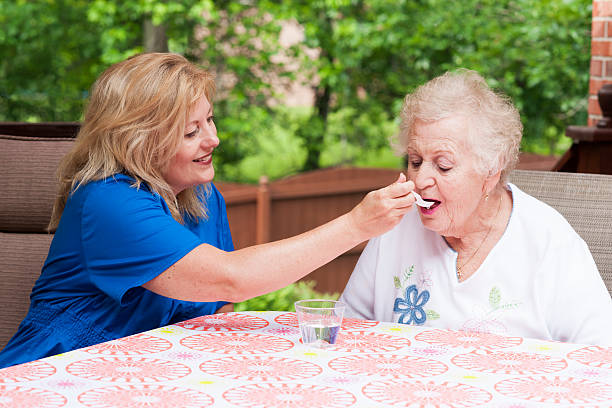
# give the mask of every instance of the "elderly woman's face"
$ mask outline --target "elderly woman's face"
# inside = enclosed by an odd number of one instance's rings
[[[434,122],[428,123],[417,121],[414,134],[410,140],[407,150],[409,157],[407,176],[415,182],[415,189],[425,200],[436,200],[435,204],[428,209],[417,207],[422,221],[425,227],[444,236],[460,237],[470,230],[470,222],[477,219],[479,205],[485,193],[486,176],[478,173],[474,166],[476,159],[468,140],[468,120],[460,116],[454,116]]]
[[[173,190],[175,195],[186,189],[199,184],[204,184],[212,181],[215,173],[212,161],[212,153],[219,143],[216,127],[213,118],[213,109],[206,97],[202,97],[195,105],[189,114],[181,144],[178,151],[171,161],[163,176]]]

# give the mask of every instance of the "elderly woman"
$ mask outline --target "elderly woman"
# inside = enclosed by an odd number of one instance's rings
[[[434,204],[427,208],[416,208],[405,215],[399,225],[392,230],[369,241],[340,299],[348,304],[346,315],[354,317],[454,329],[490,332],[569,342],[612,345],[612,302],[586,244],[557,211],[523,192],[508,181],[508,175],[517,162],[522,130],[519,114],[508,99],[493,92],[475,71],[461,70],[447,73],[425,84],[406,96],[402,111],[398,144],[402,152],[408,155],[408,178],[415,182],[415,191]]]
[[[396,183],[370,194],[350,212],[315,229],[285,240],[234,251],[223,198],[211,182],[214,176],[213,156],[219,141],[213,117],[213,77],[177,54],[141,54],[112,66],[98,78],[93,87],[83,123],[73,148],[60,165],[60,186],[50,225],[56,232],[40,276],[32,292],[29,312],[16,333],[0,354],[0,368],[114,339],[203,315],[232,309],[225,305],[278,289],[304,276],[357,244],[392,228],[412,206],[414,184],[401,175]]]

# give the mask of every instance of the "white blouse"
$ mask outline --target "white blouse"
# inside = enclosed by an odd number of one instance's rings
[[[440,235],[425,228],[422,224],[417,210],[410,211],[394,229],[370,241],[363,252],[341,297],[347,305],[346,316],[443,328],[469,330],[585,344],[612,345],[612,300],[599,273],[586,244],[565,219],[553,208],[518,189],[515,185],[508,184],[513,196],[513,209],[505,232],[476,272],[463,282],[459,282],[456,275],[457,254]]]

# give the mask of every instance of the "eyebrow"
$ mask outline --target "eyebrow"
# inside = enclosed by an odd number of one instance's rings
[[[456,144],[449,141],[441,143],[440,147],[436,148],[433,152],[434,156],[435,155],[446,153],[454,154],[457,150]],[[422,150],[419,147],[417,143],[414,143],[414,139],[408,141],[408,146],[406,146],[406,152],[408,153],[412,150],[415,154]]]
[[[197,123],[201,120],[197,119],[196,119],[187,122],[186,125],[190,125],[192,124]],[[206,114],[207,116],[212,115],[214,110],[211,106],[207,112]]]
[[[452,149],[451,147],[447,148],[440,148],[433,151],[432,153],[434,156],[438,156],[444,154],[456,155],[456,149]],[[420,153],[419,149],[414,147],[415,146],[410,146],[406,148],[406,153],[411,154],[409,153],[418,154]]]

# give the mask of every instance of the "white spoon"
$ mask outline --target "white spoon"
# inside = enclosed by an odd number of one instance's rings
[[[419,206],[426,208],[432,207],[431,206],[435,203],[431,201],[427,201],[423,199],[422,198],[419,194],[414,191],[412,191],[412,193],[414,196],[416,200],[416,204]]]

